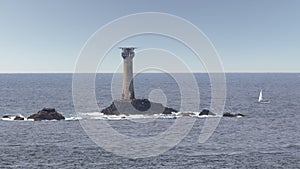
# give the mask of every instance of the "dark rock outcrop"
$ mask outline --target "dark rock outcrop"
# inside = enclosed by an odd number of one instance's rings
[[[33,114],[27,118],[30,119],[34,119],[35,121],[48,120],[64,120],[65,118],[64,116],[59,113],[53,108],[43,108],[43,109],[34,114]]]
[[[11,115],[5,115],[3,116],[1,117],[3,118],[11,118]]]
[[[199,116],[206,115],[216,115],[216,114],[210,111],[211,110],[203,109],[199,114]]]
[[[245,115],[238,113],[239,114],[234,114],[226,112],[226,113],[223,114],[223,117],[244,117]]]
[[[102,113],[106,115],[120,115],[120,113],[117,109],[114,103],[114,101],[110,106],[102,110],[101,109],[101,113]]]
[[[5,119],[16,120],[24,120],[26,119],[22,116],[18,115],[14,116],[16,115],[5,115],[1,117]]]
[[[165,108],[162,114],[172,114],[172,112],[177,113],[178,111],[172,108],[166,107]]]
[[[147,99],[133,99],[131,102],[131,103],[135,109],[138,109],[136,110],[144,112],[150,109],[151,107],[151,102]]]
[[[172,108],[166,107],[159,103],[152,102],[147,99],[134,99],[130,100],[114,100],[112,104],[108,107],[100,111],[104,114],[107,115],[118,115],[123,114],[127,115],[134,114],[145,114],[149,115],[150,114],[161,114],[159,113],[166,114],[172,114],[172,112],[178,112],[178,111]]]
[[[16,120],[24,120],[26,118],[19,116],[17,116],[13,119]]]

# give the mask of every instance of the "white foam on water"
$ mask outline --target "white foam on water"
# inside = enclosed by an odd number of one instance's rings
[[[152,115],[143,114],[125,115],[126,114],[116,115],[104,115],[103,113],[97,112],[88,112],[86,113],[80,113],[79,112],[78,117],[73,117],[73,119],[79,119],[77,120],[85,119],[104,120],[123,120],[146,119],[154,119],[158,118],[163,119],[172,119],[184,117],[189,116],[189,117],[198,118],[207,118],[216,117],[220,117],[223,115],[207,115],[199,116],[199,113],[201,112],[180,112],[169,114],[150,114]],[[72,119],[72,117],[68,118],[66,120]]]
[[[200,115],[202,116],[197,116],[197,118],[210,118],[223,117],[222,115]]]
[[[87,112],[83,113],[78,113],[79,116],[103,116],[104,114],[100,112]]]
[[[2,119],[4,121],[31,121],[31,119],[28,119],[23,116],[24,115],[19,114],[17,115],[6,115],[4,116],[9,116],[4,118],[2,116]],[[17,116],[23,118],[25,119],[23,120],[14,120]]]
[[[84,119],[81,117],[68,117],[64,119],[67,121],[72,121]]]
[[[2,120],[7,121],[13,121],[16,116],[10,116],[7,118],[2,118]]]
[[[65,120],[68,121],[73,121],[86,119],[97,120],[138,120],[143,119],[147,120],[144,122],[148,122],[149,120],[156,119],[174,119],[184,117],[203,118],[207,118],[222,117],[222,115],[205,115],[199,116],[199,112],[180,112],[169,114],[153,114],[149,115],[143,114],[127,115],[123,114],[119,115],[106,115],[100,112],[85,112],[87,113],[69,114],[64,115],[66,116]],[[22,117],[25,119],[22,121],[35,121],[32,119],[28,119],[23,116],[20,114],[18,115],[10,115],[9,114],[7,118],[2,118],[2,120],[7,121],[14,121],[14,120],[16,116]],[[45,120],[48,121],[57,121],[55,120]],[[242,116],[238,116],[239,119]]]

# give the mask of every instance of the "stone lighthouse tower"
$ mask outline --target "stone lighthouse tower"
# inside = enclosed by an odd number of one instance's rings
[[[122,95],[122,99],[125,100],[130,100],[135,99],[134,89],[133,76],[133,57],[135,56],[134,49],[136,48],[132,47],[121,47],[122,52],[121,55],[123,59],[123,82]]]
[[[123,59],[123,78],[122,99],[120,100],[113,100],[112,104],[110,106],[105,108],[101,110],[101,114],[102,113],[106,115],[119,115],[124,114],[122,115],[139,114],[172,114],[172,112],[179,112],[173,108],[165,107],[160,103],[152,102],[150,100],[146,99],[137,99],[135,98],[133,78],[133,59],[135,55],[134,50],[137,48],[133,47],[121,47],[120,49],[122,50],[121,55]]]

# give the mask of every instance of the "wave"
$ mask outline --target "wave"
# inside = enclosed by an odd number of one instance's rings
[[[32,119],[28,119],[22,115],[20,114],[16,115],[7,115],[2,117],[2,120],[5,121],[35,121]],[[18,117],[19,118],[23,118],[23,120],[16,120],[14,119]]]
[[[97,112],[89,112],[87,113],[78,113],[78,116],[73,119],[77,119],[75,118],[84,119],[103,120],[123,120],[142,119],[157,119],[155,118],[164,119],[174,119],[184,117],[203,118],[209,118],[214,117],[212,118],[219,117],[223,117],[220,115],[205,115],[199,116],[199,113],[201,112],[181,112],[169,114],[153,114],[149,115],[143,114],[127,115],[123,114],[119,115],[104,115],[103,113]]]
[[[74,114],[75,113],[70,114],[66,114],[62,113],[65,115],[65,120],[67,121],[88,120],[124,120],[145,119],[173,119],[185,117],[200,118],[208,118],[223,117],[220,115],[205,115],[199,116],[199,112],[180,112],[169,114],[153,114],[149,115],[143,114],[127,115],[123,114],[119,115],[106,115],[100,112],[88,112],[84,113],[80,113]],[[18,116],[24,118],[24,121],[35,121],[32,119],[28,119],[23,116],[24,115],[18,114],[20,115],[9,115],[5,117],[2,118],[3,121],[15,121],[14,119]],[[50,120],[51,121],[57,121],[55,120]],[[48,120],[46,120],[46,121],[50,121]]]

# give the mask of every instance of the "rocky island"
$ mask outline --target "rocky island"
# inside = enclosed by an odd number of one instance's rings
[[[30,115],[27,119],[33,119],[34,121],[49,120],[64,120],[65,118],[62,114],[58,113],[54,108],[43,108],[43,109],[34,114]]]
[[[27,120],[25,119],[37,121],[48,120],[65,120],[65,117],[61,114],[57,112],[54,108],[43,108],[42,110],[38,111],[38,112],[31,115],[27,118],[26,118],[21,115],[6,115],[2,116],[2,119],[7,120]]]

